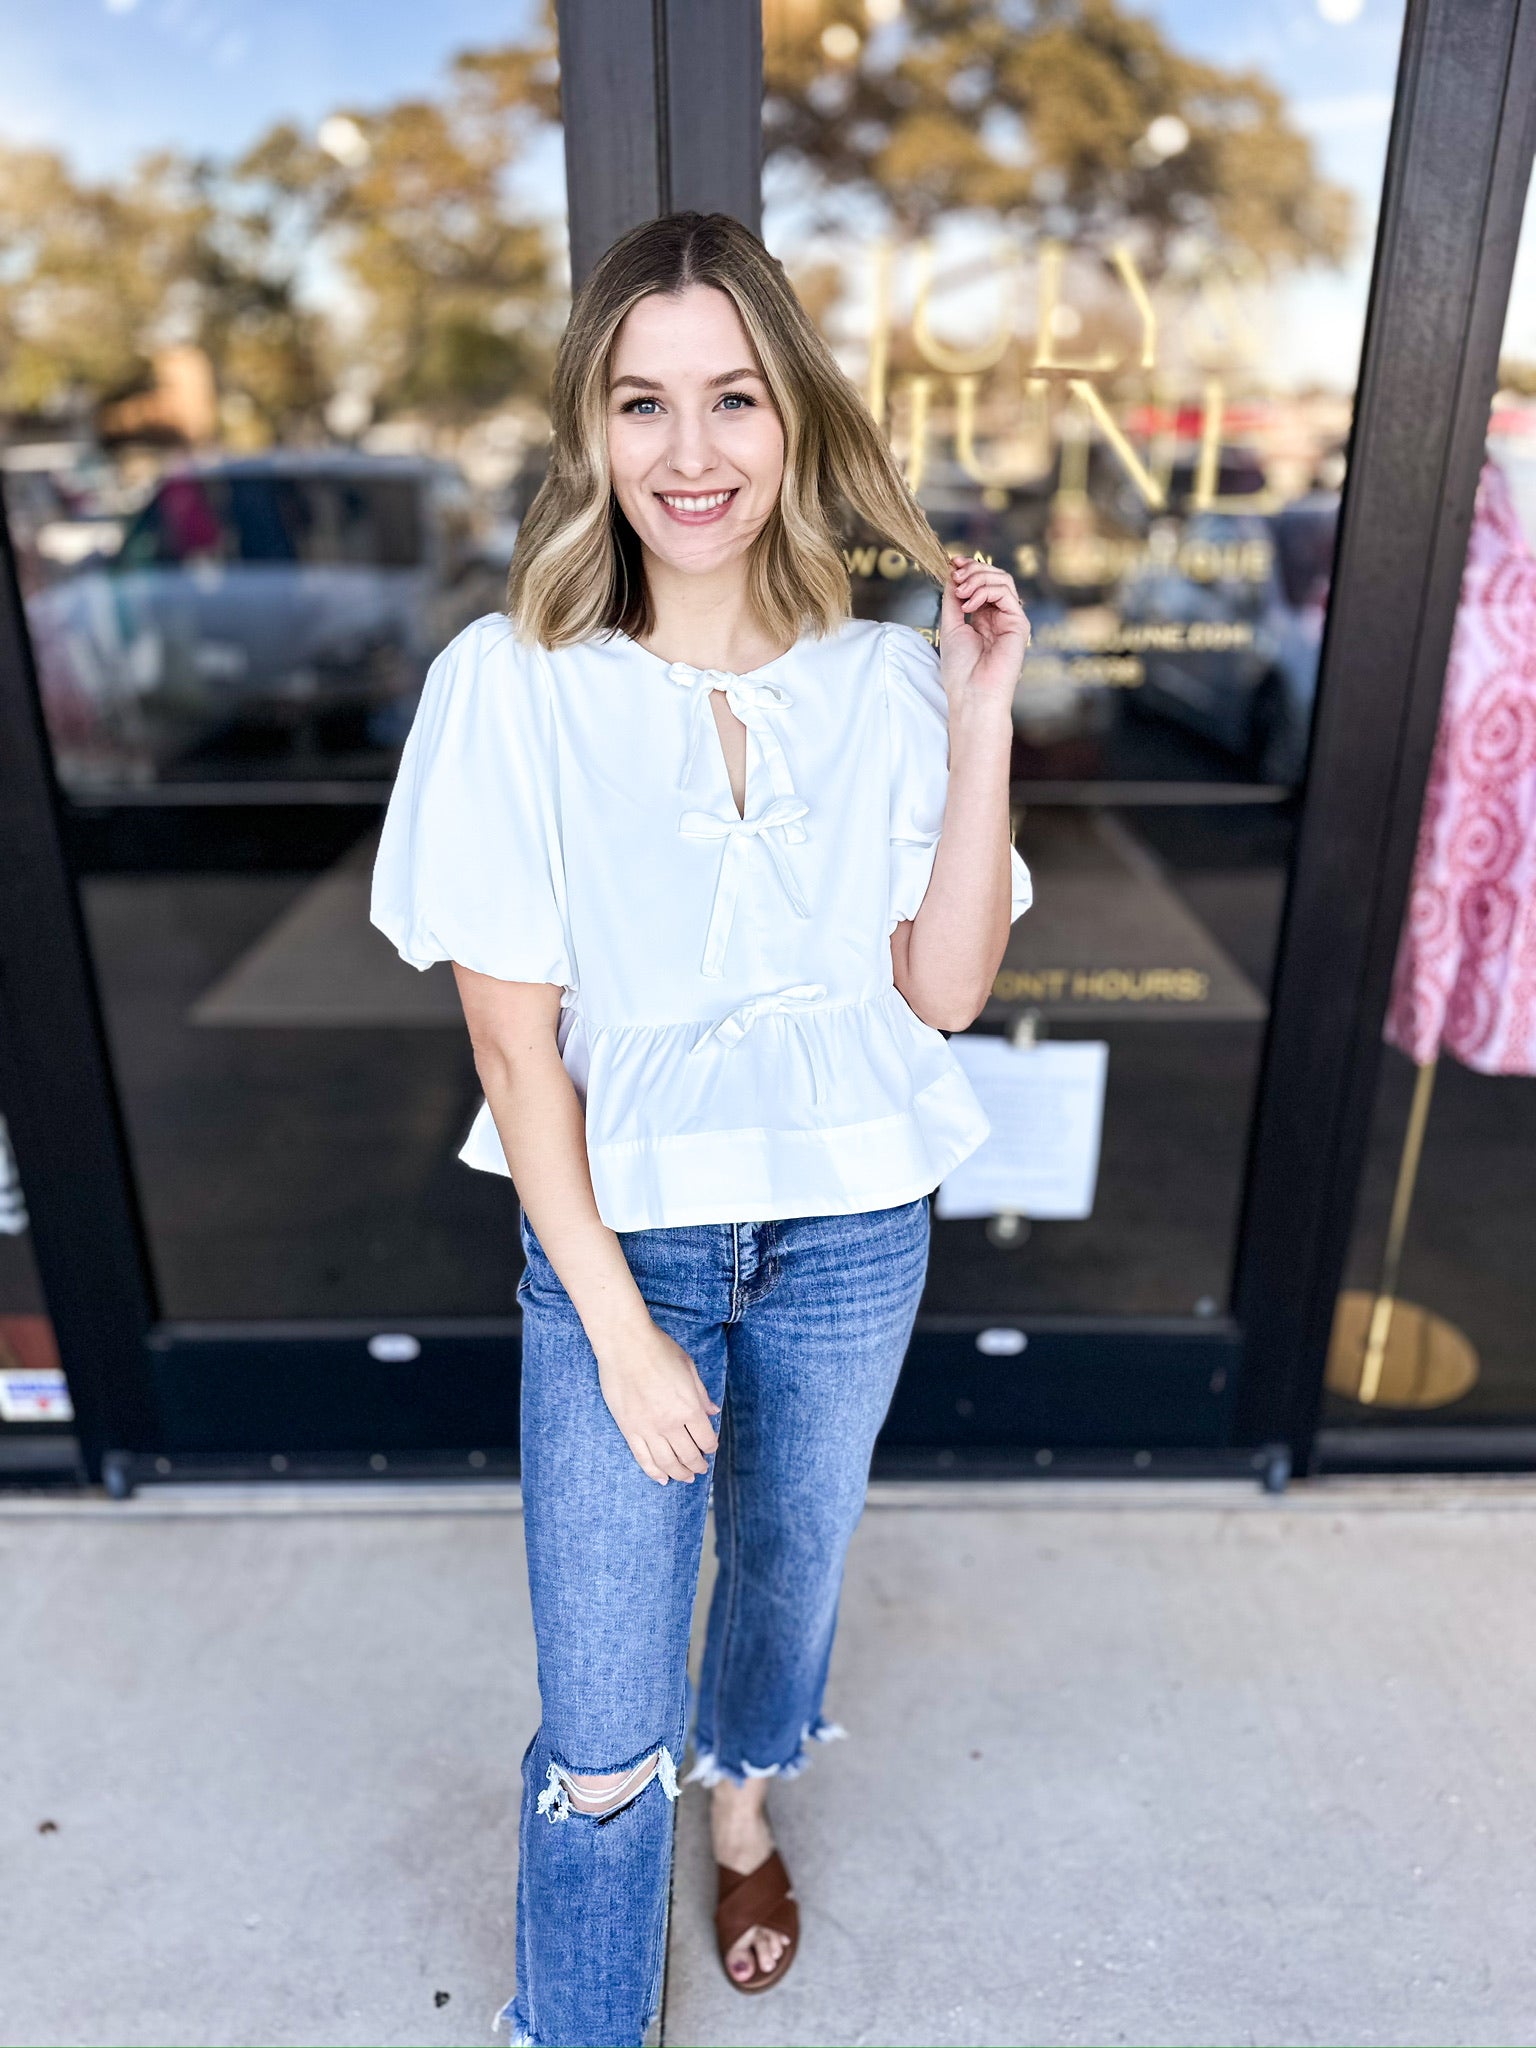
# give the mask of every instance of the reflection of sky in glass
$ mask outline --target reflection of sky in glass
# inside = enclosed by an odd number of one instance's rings
[[[1357,198],[1357,246],[1341,271],[1315,270],[1290,279],[1278,297],[1269,368],[1276,385],[1317,383],[1335,387],[1352,385],[1361,339],[1404,10],[1395,0],[1366,0],[1354,20],[1328,20],[1316,0],[1248,0],[1242,5],[1212,5],[1209,0],[1165,0],[1156,15],[1176,43],[1229,68],[1256,68],[1287,96],[1291,120],[1313,142],[1321,174],[1348,187]]]
[[[83,175],[110,176],[155,146],[226,156],[254,139],[268,124],[287,117],[311,126],[340,103],[367,107],[441,89],[445,61],[459,50],[516,41],[538,17],[538,0],[454,0],[443,6],[404,5],[392,0],[146,0],[53,0],[44,8],[15,2],[4,11],[4,65],[0,69],[0,141],[59,147]],[[552,137],[521,170],[518,186],[541,213],[563,205],[564,176],[558,138]]]
[[[1180,45],[1225,65],[1258,67],[1289,97],[1291,117],[1316,145],[1321,171],[1358,193],[1365,243],[1346,277],[1298,279],[1286,292],[1288,325],[1304,347],[1311,324],[1335,320],[1348,301],[1356,303],[1355,321],[1360,320],[1384,160],[1402,18],[1397,0],[1365,0],[1355,19],[1336,25],[1324,15],[1347,10],[1356,0],[1247,0],[1241,5],[1213,5],[1210,0],[1165,0],[1155,11],[1157,19]],[[1536,229],[1529,204],[1503,344],[1504,355],[1536,363]]]

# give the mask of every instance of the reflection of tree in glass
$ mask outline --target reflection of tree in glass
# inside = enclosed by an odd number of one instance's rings
[[[558,117],[553,47],[546,44],[463,54],[453,61],[446,95],[330,117],[313,140],[286,123],[271,130],[235,167],[239,185],[263,195],[274,244],[302,248],[329,237],[365,302],[365,316],[356,323],[356,345],[382,405],[462,420],[511,394],[541,392],[546,369],[553,282],[550,246],[540,226],[514,217],[505,181],[539,123]]]
[[[1104,245],[1131,231],[1145,272],[1159,276],[1174,255],[1245,255],[1269,266],[1339,260],[1351,239],[1351,195],[1318,177],[1309,140],[1289,123],[1282,95],[1256,71],[1233,72],[1175,50],[1154,21],[1107,0],[1007,0],[982,8],[961,0],[917,0],[879,11],[844,0],[765,0],[765,158],[809,172],[807,200],[829,226],[846,223],[849,199],[875,202],[901,240],[925,232],[944,216],[963,211],[1018,220],[1070,242]]]
[[[551,240],[509,191],[509,173],[559,112],[553,34],[547,22],[529,43],[456,57],[440,96],[331,115],[313,137],[280,123],[231,163],[158,152],[116,184],[79,180],[59,152],[0,149],[0,411],[54,414],[146,385],[160,349],[192,341],[210,357],[227,421],[245,416],[253,441],[317,433],[338,381],[365,388],[375,412],[407,411],[450,425],[514,396],[541,397],[559,305]],[[342,309],[314,287],[323,272],[351,287]]]
[[[154,347],[187,337],[187,327],[199,325],[187,297],[218,269],[209,241],[217,209],[200,171],[167,151],[146,158],[117,186],[75,180],[62,156],[46,149],[0,149],[0,358],[0,406],[18,414],[55,409],[74,393],[101,396],[143,380]]]

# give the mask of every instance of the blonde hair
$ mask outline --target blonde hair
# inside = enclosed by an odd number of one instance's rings
[[[610,246],[576,296],[551,379],[552,447],[548,474],[519,529],[508,578],[507,610],[523,636],[553,649],[617,630],[638,638],[654,623],[639,541],[613,495],[607,456],[608,383],[612,349],[619,326],[635,303],[653,293],[676,296],[695,284],[713,286],[730,296],[753,346],[784,430],[785,460],[779,500],[752,544],[748,562],[748,599],[763,629],[780,641],[829,632],[850,613],[850,585],[837,531],[839,522],[861,522],[943,584],[949,557],[907,487],[876,422],[802,307],[780,265],[749,230],[728,215],[682,212],[647,221]]]

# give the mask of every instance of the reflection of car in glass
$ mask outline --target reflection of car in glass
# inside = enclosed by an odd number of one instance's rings
[[[1154,711],[1199,733],[1236,758],[1261,781],[1295,785],[1304,769],[1338,514],[1338,496],[1319,492],[1271,513],[1211,512],[1193,514],[1177,529],[1170,523],[1150,536],[1149,559],[1121,590],[1121,610],[1127,645],[1135,645],[1144,665],[1144,682],[1134,694],[1138,710]]]
[[[301,744],[305,766],[331,766],[348,750],[390,748],[403,737],[430,659],[466,622],[499,605],[504,564],[487,558],[475,501],[456,469],[418,459],[285,452],[195,466],[166,476],[129,527],[118,555],[35,595],[28,606],[49,720],[63,772],[73,779],[148,779],[261,746]]]

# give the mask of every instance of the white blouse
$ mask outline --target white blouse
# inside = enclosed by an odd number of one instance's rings
[[[919,911],[934,863],[948,776],[947,704],[935,650],[912,628],[854,620],[744,675],[669,663],[622,634],[553,651],[523,643],[498,613],[466,627],[432,664],[386,815],[373,878],[371,919],[416,968],[449,959],[497,979],[560,984],[559,1051],[583,1104],[590,1172],[600,1218],[614,1231],[840,1213],[895,1206],[930,1191],[989,1134],[987,1118],[942,1033],[920,1020],[893,985],[889,934]],[[738,815],[708,698],[718,688],[747,730],[746,804]],[[477,1169],[508,1172],[490,1110],[483,1104],[459,1156]],[[1012,853],[1012,916],[1029,907],[1031,878]]]

